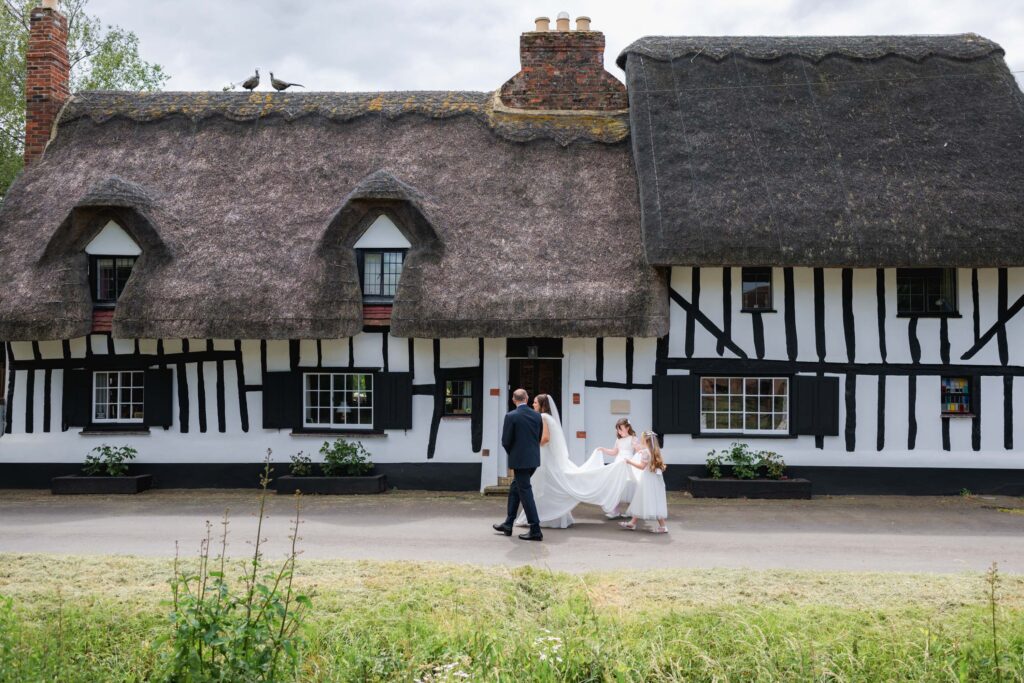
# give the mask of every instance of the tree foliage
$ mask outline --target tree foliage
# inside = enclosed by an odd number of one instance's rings
[[[148,91],[160,89],[168,77],[160,65],[143,60],[139,52],[139,39],[134,33],[114,25],[103,25],[99,19],[86,13],[87,0],[60,0],[59,9],[68,18],[69,26],[68,46],[71,69],[70,89],[72,93],[87,90],[125,90]],[[25,115],[25,62],[31,12],[39,0],[2,0],[0,7],[0,198],[21,169]]]

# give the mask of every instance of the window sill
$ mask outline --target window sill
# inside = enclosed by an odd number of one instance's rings
[[[974,418],[977,416],[973,413],[942,413],[940,417],[943,419]]]
[[[773,308],[742,308],[740,312],[743,313],[777,313],[778,311]]]
[[[698,439],[711,439],[715,438],[732,439],[742,438],[749,439],[794,439],[799,436],[795,434],[758,434],[738,432],[721,432],[719,433],[696,433],[689,435],[693,438]]]
[[[148,435],[150,432],[150,427],[143,425],[119,424],[113,424],[109,425],[91,425],[82,429],[79,433],[83,435],[138,435],[143,434]]]
[[[896,318],[963,318],[962,314],[958,312],[946,313],[901,313],[897,312]]]
[[[387,437],[386,432],[382,430],[336,430],[320,428],[303,428],[299,429],[293,429],[289,434],[293,436],[350,436]]]
[[[441,416],[444,419],[454,419],[458,420],[463,419],[471,419],[473,416],[470,414],[446,414]]]

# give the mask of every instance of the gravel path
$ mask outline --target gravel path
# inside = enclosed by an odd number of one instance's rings
[[[489,525],[502,519],[505,499],[469,494],[437,494],[422,492],[394,492],[372,497],[306,497],[303,502],[300,546],[305,557],[324,558],[436,561],[537,566],[576,572],[604,569],[696,567],[771,568],[826,570],[948,572],[985,569],[995,560],[1005,572],[1024,573],[1024,499],[998,497],[823,497],[808,501],[695,500],[679,494],[670,494],[670,535],[623,531],[590,505],[576,508],[577,525],[570,530],[546,530],[544,543],[528,543],[493,533]],[[178,540],[183,554],[194,554],[209,519],[216,529],[226,507],[231,510],[230,554],[245,555],[255,532],[257,493],[250,491],[152,491],[136,496],[55,496],[35,491],[0,490],[0,552],[29,552],[173,556]],[[295,513],[291,497],[269,497],[264,529],[269,557],[282,556],[288,543],[289,517]]]

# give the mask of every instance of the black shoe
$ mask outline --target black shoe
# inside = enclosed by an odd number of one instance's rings
[[[492,524],[493,529],[504,534],[506,536],[511,536],[513,532],[512,526],[505,523],[499,524]]]
[[[543,541],[543,534],[538,531],[532,531],[527,533],[521,534],[517,537],[522,540],[531,541]]]

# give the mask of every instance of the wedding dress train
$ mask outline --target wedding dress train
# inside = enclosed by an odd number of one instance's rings
[[[575,523],[570,511],[580,502],[598,505],[607,512],[612,511],[621,501],[622,492],[629,486],[631,467],[622,459],[618,459],[611,465],[597,467],[589,460],[586,467],[580,467],[571,461],[563,431],[557,417],[557,410],[552,401],[552,410],[556,416],[542,413],[542,418],[549,431],[549,442],[541,447],[541,464],[532,477],[532,486],[541,526],[551,528],[566,528]],[[525,514],[521,512],[516,521],[517,525],[526,524]]]

